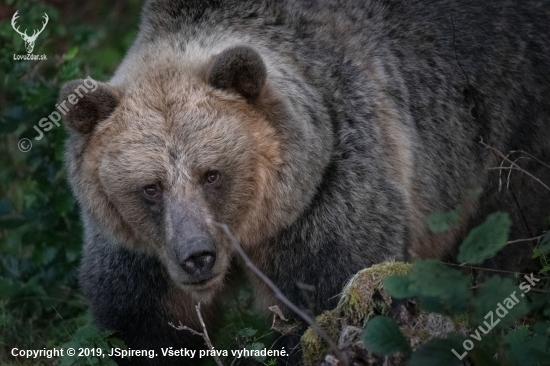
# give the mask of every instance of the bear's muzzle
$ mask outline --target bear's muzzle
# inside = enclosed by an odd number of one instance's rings
[[[195,237],[185,241],[182,246],[180,244],[176,250],[176,257],[179,264],[184,272],[192,278],[189,284],[199,284],[204,281],[209,280],[212,276],[212,269],[214,266],[216,259],[216,249],[212,239],[201,237]]]

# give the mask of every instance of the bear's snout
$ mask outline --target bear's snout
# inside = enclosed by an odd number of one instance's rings
[[[179,264],[182,269],[191,279],[191,284],[197,284],[200,282],[210,279],[212,276],[212,269],[214,266],[216,259],[216,249],[212,240],[207,238],[192,238],[188,240],[176,250],[176,256]]]
[[[213,278],[213,270],[218,258],[217,247],[206,225],[200,209],[197,205],[187,200],[170,202],[166,203],[166,226],[168,258],[169,258],[168,267],[174,281],[182,285],[202,285]]]

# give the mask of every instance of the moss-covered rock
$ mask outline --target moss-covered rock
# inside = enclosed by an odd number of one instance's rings
[[[466,334],[465,321],[458,319],[451,319],[442,315],[419,311],[416,300],[395,300],[385,291],[382,285],[385,278],[392,275],[405,275],[411,271],[413,265],[400,262],[385,262],[360,271],[353,277],[345,287],[337,307],[330,311],[326,311],[316,319],[320,327],[337,343],[340,350],[348,356],[350,364],[367,365],[381,365],[387,362],[392,365],[402,365],[405,361],[403,355],[397,354],[386,359],[372,353],[364,348],[361,339],[362,330],[369,319],[376,315],[387,315],[395,319],[398,323],[402,332],[409,341],[413,349],[435,337],[440,337],[450,332],[457,332]],[[303,361],[305,366],[330,365],[334,363],[334,357],[326,358],[330,352],[329,348],[318,334],[310,328],[304,334],[301,339],[303,354]]]
[[[312,328],[308,328],[307,330],[301,338],[301,344],[304,356],[303,359],[305,366],[312,366],[318,364],[319,361],[323,359],[326,354],[329,353],[329,347],[317,333]],[[326,311],[315,319],[317,323],[332,339],[338,339],[341,327],[340,319],[334,310],[332,311]]]
[[[382,288],[382,281],[387,277],[391,275],[403,275],[410,272],[412,265],[400,262],[385,262],[387,263],[377,264],[369,268],[361,270],[350,280],[344,289],[337,310],[341,317],[347,319],[348,324],[362,327],[367,320],[374,314],[387,314],[391,306],[391,296]]]

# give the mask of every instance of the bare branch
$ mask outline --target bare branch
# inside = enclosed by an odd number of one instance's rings
[[[516,170],[522,172],[527,175],[529,176],[539,183],[545,188],[550,191],[550,188],[536,177],[522,168],[516,165],[512,162],[513,166],[514,164],[516,166],[506,167],[497,167],[487,168],[487,170]]]
[[[508,153],[508,156],[512,154],[520,153],[525,155],[529,158],[541,164],[550,169],[550,165],[542,161],[531,154],[528,153],[522,150],[513,150]]]
[[[499,273],[511,274],[516,275],[516,274],[523,275],[531,275],[527,273],[510,271],[494,269],[481,267],[472,266],[468,265],[465,263],[459,264],[447,262],[442,262],[445,264],[451,266],[470,269],[483,271]],[[544,276],[538,278],[542,279],[550,279],[550,277]]]
[[[506,189],[509,190],[509,186],[510,182],[511,174],[513,170],[514,169],[510,169],[507,176],[507,185]],[[517,165],[517,161],[522,160],[520,159],[525,159],[530,160],[530,158],[528,157],[519,157],[513,161],[513,164]]]
[[[180,326],[175,326],[173,323],[169,322],[168,324],[178,331],[184,330],[189,332],[193,334],[198,336],[203,337],[203,334],[194,330],[194,329],[188,327],[183,325],[180,320],[179,325]]]
[[[184,330],[189,332],[195,335],[202,337],[205,343],[210,350],[214,350],[213,346],[208,335],[207,329],[200,310],[201,304],[199,301],[195,307],[198,318],[203,331],[202,333],[194,330],[184,325],[180,322],[177,327],[172,323],[167,323],[171,326],[177,330]],[[212,356],[215,360],[218,366],[224,366],[220,359],[217,355],[213,354]]]
[[[550,191],[550,187],[549,187],[541,181],[541,180],[530,173],[516,164],[515,162],[511,160],[505,155],[497,149],[487,144],[481,140],[480,142],[483,146],[492,151],[506,161],[510,163],[510,167],[503,167],[487,168],[490,170],[504,170],[513,169],[522,172],[530,177],[539,183],[543,186],[548,190]]]
[[[509,157],[515,153],[515,151],[510,151],[501,162],[500,167],[500,168],[504,168],[504,164]],[[502,171],[507,169],[500,169],[499,174],[499,185],[498,192],[500,192],[502,187]],[[506,189],[509,190],[509,184],[511,176],[512,170],[513,169],[509,169],[506,182]],[[525,159],[531,160],[529,159],[531,158],[527,157],[519,156],[521,157],[516,158],[513,163],[515,164],[518,160]]]
[[[211,342],[207,331],[206,326],[202,317],[202,315],[200,311],[200,307],[201,303],[200,302],[195,306],[196,310],[201,326],[203,330],[203,337],[206,343],[210,350],[214,350],[214,348]],[[214,354],[214,358],[218,366],[223,366],[223,364],[219,358],[219,357]]]
[[[268,277],[260,270],[255,266],[240,245],[237,239],[230,231],[227,225],[212,221],[212,224],[222,229],[228,237],[233,246],[249,268],[273,291],[274,295],[290,309],[303,319],[329,346],[336,357],[345,365],[349,365],[347,358],[340,351],[337,346],[324,330],[321,329],[315,321],[309,315],[304,312],[288,299]]]
[[[523,239],[512,240],[514,241],[508,241],[507,244],[509,244],[521,242],[531,241],[538,240],[544,237],[546,235],[544,234],[536,237]]]

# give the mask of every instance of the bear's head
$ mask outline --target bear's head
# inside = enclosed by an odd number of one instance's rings
[[[297,119],[291,105],[283,98],[279,98],[270,83],[265,63],[258,52],[246,46],[235,46],[206,57],[199,62],[174,61],[171,57],[137,57],[123,65],[123,77],[115,77],[109,84],[97,82],[97,88],[84,95],[73,105],[69,105],[64,119],[70,133],[66,151],[66,163],[70,182],[86,220],[94,223],[115,242],[128,248],[157,257],[165,266],[173,281],[205,302],[221,286],[235,251],[225,232],[217,223],[225,223],[245,249],[249,250],[293,222],[313,195],[323,170],[304,159],[289,146],[308,139],[307,131],[297,137],[301,127],[292,132],[292,139],[285,135],[285,123]],[[64,85],[60,94],[60,103],[66,100],[84,80],[75,80]],[[284,154],[296,155],[292,164],[284,164]],[[306,187],[296,190],[294,182],[307,179]]]

